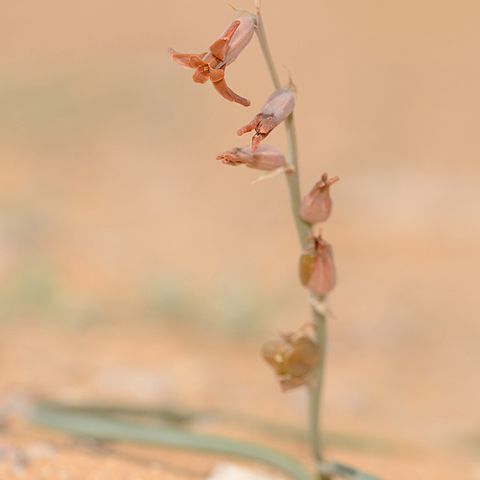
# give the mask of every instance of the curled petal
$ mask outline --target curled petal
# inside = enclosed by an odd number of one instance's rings
[[[219,69],[210,69],[210,78],[216,90],[226,99],[233,102],[246,106],[250,106],[250,101],[238,95],[230,89],[226,83],[223,70]]]

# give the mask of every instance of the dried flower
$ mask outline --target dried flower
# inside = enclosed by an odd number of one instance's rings
[[[280,339],[267,342],[262,347],[262,355],[265,360],[274,370],[279,379],[280,385],[284,391],[292,389],[309,383],[312,372],[320,360],[320,351],[317,343],[309,336],[304,333],[289,333],[287,334],[282,334]]]
[[[317,295],[325,295],[331,291],[334,287],[336,282],[336,275],[333,257],[333,251],[331,245],[318,236],[313,239],[312,247],[300,257],[299,268],[300,278],[302,285],[306,286],[311,292]]]
[[[286,166],[286,161],[284,155],[279,150],[272,146],[268,145],[261,145],[254,153],[249,145],[241,148],[237,147],[225,152],[219,154],[216,158],[226,164],[234,166],[241,165],[243,164],[250,168],[267,171],[275,170],[278,168]]]
[[[237,135],[242,135],[255,129],[255,133],[252,139],[252,151],[255,151],[262,140],[267,137],[272,130],[289,116],[293,111],[295,104],[295,93],[289,88],[282,88],[277,90],[272,94],[259,112],[252,121],[237,131]]]
[[[189,54],[179,53],[172,49],[169,49],[169,53],[174,61],[182,66],[195,69],[192,79],[197,83],[205,83],[210,79],[217,91],[225,98],[230,101],[246,106],[250,106],[250,101],[238,95],[229,88],[225,80],[225,67],[231,64],[238,56],[250,41],[254,33],[256,21],[254,16],[250,15],[244,15],[235,20],[210,47],[208,52],[197,54]]]
[[[339,177],[334,177],[328,180],[328,176],[325,172],[320,179],[313,187],[308,194],[303,197],[299,213],[302,219],[308,223],[313,224],[326,221],[330,215],[332,207],[332,202],[329,191],[331,186],[339,180]]]

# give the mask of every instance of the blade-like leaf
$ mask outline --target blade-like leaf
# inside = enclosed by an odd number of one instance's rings
[[[342,464],[334,462],[329,462],[327,463],[323,463],[318,466],[319,471],[335,478],[343,478],[349,480],[382,480],[379,478],[358,470],[352,467]]]
[[[192,433],[172,428],[156,428],[145,425],[137,425],[101,416],[73,413],[65,410],[42,406],[33,408],[29,418],[32,422],[46,427],[63,431],[75,435],[91,437],[97,439],[101,439],[121,441],[132,441],[160,445],[172,448],[180,448],[212,453],[231,455],[264,463],[281,471],[296,480],[311,480],[311,476],[302,465],[282,453],[257,445],[222,437]]]
[[[93,404],[89,403],[81,404],[62,404],[46,400],[41,402],[43,406],[57,410],[80,414],[89,414],[139,420],[158,421],[177,427],[183,428],[195,424],[198,420],[203,423],[207,420],[217,422],[229,423],[258,430],[265,434],[294,441],[308,441],[308,435],[303,429],[293,426],[266,421],[247,414],[216,410],[193,410],[169,406],[152,408],[124,405]],[[382,453],[392,453],[401,447],[394,445],[388,440],[344,433],[330,432],[324,432],[325,445],[360,451],[372,451]]]

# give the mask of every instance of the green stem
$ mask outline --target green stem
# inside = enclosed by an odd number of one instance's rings
[[[257,25],[256,31],[265,60],[274,85],[276,89],[282,88],[281,87],[280,79],[274,64],[264,27],[261,12],[261,0],[255,0]]]
[[[309,390],[309,404],[308,425],[313,456],[319,465],[323,461],[320,422],[320,410],[323,384],[326,343],[326,317],[312,306],[312,319],[315,325],[317,340],[322,356],[315,373],[313,382]],[[310,226],[301,219],[299,212],[301,201],[298,160],[298,149],[294,114],[292,113],[285,122],[288,145],[288,162],[292,169],[286,173],[289,190],[291,207],[300,243],[303,250],[308,246],[310,231]],[[276,89],[280,88],[280,80],[270,50],[261,13],[261,0],[255,0],[257,19],[257,34],[264,57],[274,85]],[[322,480],[330,479],[329,475],[320,474]],[[314,299],[321,302],[325,299]]]
[[[288,146],[288,155],[287,160],[292,169],[287,171],[286,176],[289,189],[290,201],[297,232],[303,250],[307,247],[310,230],[309,225],[302,220],[299,215],[299,211],[301,200],[299,177],[298,156],[298,147],[295,124],[294,114],[293,113],[285,120],[285,124]],[[255,0],[257,21],[256,33],[259,40],[260,46],[270,74],[274,87],[277,89],[281,88],[280,80],[271,53],[261,14],[261,0]]]
[[[293,167],[292,171],[287,171],[286,176],[287,182],[289,189],[291,209],[300,243],[302,249],[307,249],[310,233],[310,227],[307,223],[303,221],[299,214],[301,202],[301,197],[299,177],[298,154],[297,138],[296,133],[294,113],[293,113],[285,120],[285,124],[288,146],[288,163]]]
[[[309,417],[310,437],[312,453],[316,461],[320,464],[323,460],[322,452],[323,450],[323,440],[320,432],[322,431],[320,414],[321,410],[321,404],[325,369],[326,349],[326,318],[324,314],[319,312],[313,305],[311,308],[311,314],[315,324],[316,335],[316,339],[320,349],[320,359],[314,375],[312,383],[309,390]],[[327,480],[330,478],[328,475],[320,473],[319,480]],[[315,299],[317,302],[321,299]]]

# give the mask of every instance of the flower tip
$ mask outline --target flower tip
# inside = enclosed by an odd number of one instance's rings
[[[242,150],[239,148],[234,148],[232,149],[221,153],[216,156],[216,160],[220,161],[224,164],[233,166],[237,166],[243,163],[244,154],[242,154]]]
[[[329,187],[332,185],[336,183],[340,180],[340,177],[338,176],[333,177],[329,179],[328,176],[329,175],[325,172],[321,177],[321,182],[319,182],[320,187],[327,188],[325,187]]]
[[[250,100],[247,99],[242,97],[237,96],[237,97],[234,101],[239,104],[246,107],[249,107],[251,104]]]
[[[176,56],[178,53],[177,51],[170,47],[169,47],[167,51],[168,54],[173,61],[176,61]]]
[[[338,176],[336,176],[334,177],[329,180],[329,184],[330,186],[339,181],[340,181],[340,177]]]

